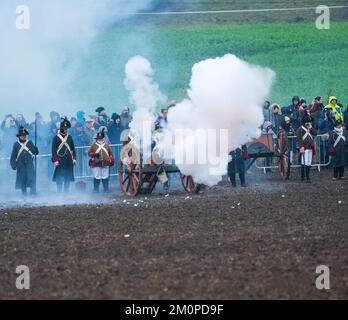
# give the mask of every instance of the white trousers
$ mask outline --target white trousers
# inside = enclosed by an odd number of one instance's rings
[[[95,179],[100,180],[108,179],[109,177],[109,167],[94,167],[96,168],[92,168],[94,177]]]
[[[302,154],[301,155],[301,165],[310,166],[311,166],[312,163],[313,151],[312,149],[308,149]]]

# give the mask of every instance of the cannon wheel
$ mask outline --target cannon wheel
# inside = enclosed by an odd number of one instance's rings
[[[194,193],[198,193],[200,188],[200,185],[194,182],[193,177],[189,175],[190,176],[187,176],[182,174],[180,175],[181,181],[185,191],[187,192]]]
[[[128,165],[124,165],[121,160],[118,168],[119,180],[121,189],[124,194],[128,196],[135,196],[139,193],[142,183],[142,175],[140,171],[139,170],[135,170],[135,165],[132,164]]]

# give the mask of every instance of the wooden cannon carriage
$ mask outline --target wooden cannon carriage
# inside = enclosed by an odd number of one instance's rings
[[[179,169],[176,165],[170,164],[163,164],[157,165],[153,163],[148,164],[144,164],[142,154],[137,155],[137,158],[134,154],[134,149],[127,151],[126,147],[129,142],[125,142],[122,148],[118,169],[119,182],[122,192],[127,196],[135,196],[141,194],[151,194],[155,188],[157,183],[160,179],[159,176],[163,171],[167,174],[174,173],[180,173]],[[251,160],[248,164],[246,170],[248,170],[258,157],[272,157],[274,154],[274,147],[272,139],[272,135],[266,134],[257,139],[254,140],[247,145],[249,156]],[[180,178],[185,191],[191,193],[198,193],[200,189],[201,185],[195,183],[192,177],[180,174]],[[138,159],[141,161],[134,161],[134,159]]]
[[[160,178],[159,177],[161,173],[165,172],[166,174],[175,173],[180,173],[179,169],[176,165],[170,164],[163,164],[157,165],[153,163],[149,164],[144,164],[142,154],[139,154],[140,161],[138,164],[131,160],[136,158],[131,156],[134,151],[127,151],[124,149],[128,142],[123,144],[123,147],[121,153],[118,169],[119,181],[122,192],[127,196],[135,196],[141,194],[151,194]],[[193,177],[180,174],[180,178],[185,191],[191,193],[199,193],[200,185],[194,182]]]
[[[262,157],[272,157],[274,154],[274,146],[272,134],[263,134],[257,139],[252,140],[247,146],[249,157],[254,159]]]
[[[274,150],[274,146],[272,134],[263,134],[258,138],[251,141],[251,142],[247,144],[247,151],[251,160],[248,164],[246,168],[247,171],[252,165],[253,165],[257,158],[268,158],[273,157],[275,153]]]

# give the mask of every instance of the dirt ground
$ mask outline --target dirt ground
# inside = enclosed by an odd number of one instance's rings
[[[348,299],[348,181],[331,182],[331,170],[313,174],[313,184],[302,184],[296,176],[291,182],[282,182],[276,174],[248,173],[248,187],[233,189],[227,184],[208,189],[197,195],[189,195],[175,189],[168,197],[158,191],[151,196],[126,199],[118,194],[112,194],[110,204],[0,209],[0,299],[7,299],[303,299]],[[20,291],[15,288],[16,277],[15,270],[17,265],[27,265],[30,269],[30,290]],[[330,290],[319,290],[315,288],[316,267],[323,264],[330,268]]]

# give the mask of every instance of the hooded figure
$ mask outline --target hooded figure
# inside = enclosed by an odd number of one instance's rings
[[[299,145],[299,151],[301,166],[301,178],[302,182],[307,181],[305,182],[310,183],[310,177],[309,175],[312,162],[312,158],[316,151],[316,147],[314,139],[314,136],[316,133],[315,129],[312,126],[312,119],[308,115],[304,115],[301,121],[302,124],[300,128],[298,128],[296,132],[298,147]]]
[[[348,150],[348,132],[344,128],[341,122],[337,122],[334,129],[330,135],[328,143],[328,151],[332,158],[332,163],[334,174],[333,180],[345,180],[344,173],[344,168],[346,164],[346,153]]]
[[[83,125],[84,127],[86,123],[85,115],[85,112],[81,110],[77,112],[76,115],[77,122]]]
[[[275,103],[272,105],[273,119],[273,125],[276,135],[280,127],[283,120],[283,117],[281,113],[281,108],[279,104]]]
[[[111,118],[112,120],[108,127],[108,134],[110,141],[111,144],[121,144],[121,135],[124,129],[123,125],[122,124],[121,118],[118,114],[114,113]]]
[[[266,121],[263,123],[262,130],[262,134],[272,134],[272,138],[275,139],[276,137],[276,135],[273,129],[273,125],[270,121]]]
[[[98,128],[102,126],[107,126],[109,122],[109,119],[107,115],[106,111],[104,107],[99,107],[94,111],[97,113],[98,123]]]
[[[70,183],[74,181],[74,166],[76,163],[76,153],[74,143],[72,137],[68,133],[68,131],[71,127],[71,123],[65,118],[61,123],[59,133],[53,138],[52,147],[52,162],[54,163],[55,167],[53,178],[53,181],[57,183],[58,192],[62,192],[64,184],[64,191],[69,192]]]
[[[94,177],[94,192],[98,194],[99,190],[100,182],[102,181],[105,194],[109,192],[109,180],[110,172],[109,168],[114,165],[115,159],[112,150],[109,145],[105,141],[105,130],[101,130],[103,131],[97,133],[95,143],[92,144],[89,150],[89,157],[91,158],[89,163],[92,168]]]
[[[30,188],[31,195],[36,195],[36,184],[35,169],[33,161],[34,158],[39,152],[37,148],[33,143],[33,142],[27,139],[29,132],[23,127],[21,127],[17,135],[18,140],[13,146],[12,154],[10,159],[12,169],[17,171],[16,182],[16,189],[21,190],[23,195],[27,195],[27,188]]]
[[[121,122],[124,129],[129,129],[129,125],[133,119],[133,118],[130,114],[130,109],[128,107],[124,107],[122,112],[121,115]]]
[[[286,115],[291,119],[291,123],[295,131],[296,129],[300,127],[301,123],[300,118],[299,105],[300,107],[300,99],[298,96],[294,96],[292,99],[292,104],[287,107],[285,111],[285,115]]]
[[[23,114],[17,114],[15,120],[16,124],[18,128],[23,128],[21,127],[28,129],[29,126],[27,122],[26,122],[24,117]]]
[[[337,104],[338,100],[335,96],[330,96],[329,99],[329,104],[324,108],[327,109],[331,109],[334,115],[335,121],[340,123],[344,122],[343,112],[341,107]]]
[[[318,129],[319,122],[320,116],[325,107],[324,106],[322,97],[319,96],[314,99],[314,100],[308,107],[309,113],[311,117],[313,120],[313,126],[316,128],[314,129]]]

